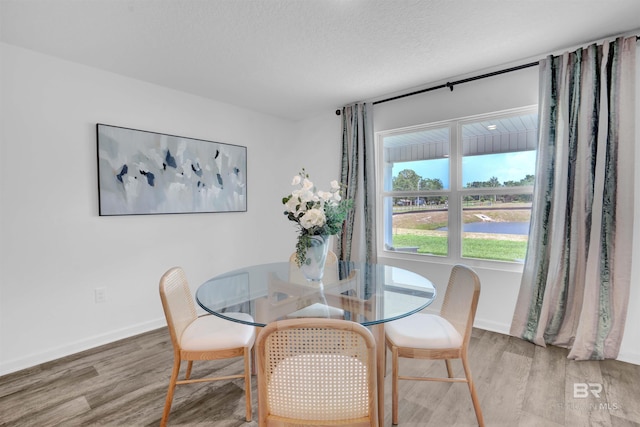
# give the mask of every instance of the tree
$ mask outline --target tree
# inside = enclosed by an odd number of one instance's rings
[[[427,178],[425,179],[421,178],[419,182],[419,190],[439,190],[443,189],[443,184],[441,180],[436,178],[436,179]]]
[[[400,171],[396,177],[393,177],[392,182],[393,191],[414,191],[418,189],[418,184],[422,179],[415,171],[408,169]]]
[[[467,183],[466,187],[469,188],[482,188],[487,186],[487,182],[475,181],[473,182],[471,182]]]
[[[524,186],[530,186],[534,185],[535,177],[534,175],[528,174],[521,180],[520,179],[519,185]]]

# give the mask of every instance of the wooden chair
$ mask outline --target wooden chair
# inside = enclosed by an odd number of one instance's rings
[[[317,302],[287,315],[288,318],[306,318],[310,317],[323,318],[331,318],[344,319],[344,310],[321,302]],[[337,261],[337,256],[333,251],[329,250],[326,258],[323,282],[331,284],[337,283],[339,279]],[[308,283],[296,263],[296,254],[295,252],[290,256],[289,265],[289,281],[292,283],[299,283],[304,284]]]
[[[470,268],[457,264],[452,270],[443,302],[440,315],[419,313],[385,324],[386,342],[392,353],[392,423],[398,425],[398,380],[442,381],[447,382],[467,382],[478,423],[484,427],[483,417],[470,370],[467,354],[472,328],[481,288],[479,278]],[[418,359],[445,359],[448,377],[444,378],[411,377],[399,375],[399,361],[400,357]],[[450,359],[461,359],[465,376],[464,378],[454,378]]]
[[[212,315],[197,316],[195,305],[184,271],[179,267],[175,267],[165,272],[160,281],[160,295],[174,350],[174,363],[161,422],[161,427],[166,425],[169,415],[176,385],[210,381],[244,378],[246,406],[246,421],[252,420],[251,394],[251,352],[255,339],[255,327],[226,320]],[[244,356],[244,373],[230,376],[195,379],[190,378],[193,360],[215,360]],[[182,360],[189,361],[184,380],[177,380]],[[243,313],[234,313],[233,317],[247,321],[252,321],[251,316]]]
[[[258,416],[259,426],[326,426],[331,425],[378,426],[375,340],[370,331],[358,323],[336,319],[287,319],[268,324],[259,334],[256,343],[256,353],[258,372]]]

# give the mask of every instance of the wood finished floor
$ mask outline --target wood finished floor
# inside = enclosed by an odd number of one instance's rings
[[[542,348],[512,337],[474,329],[470,350],[471,365],[487,426],[549,426],[640,426],[640,366],[616,361],[577,362],[566,359],[566,350],[554,347]],[[172,362],[172,351],[167,329],[161,329],[0,377],[0,426],[154,426],[159,424]],[[256,381],[253,377],[254,422],[245,423],[242,380],[178,386],[173,403],[169,426],[257,426]],[[400,383],[400,426],[470,426],[477,424],[466,384],[404,381]],[[241,372],[241,358],[231,361],[202,362],[194,364],[194,376]],[[446,373],[444,362],[413,361],[405,360],[401,363],[401,373],[440,375]],[[574,383],[598,383],[604,385],[600,398],[573,398]],[[391,426],[390,373],[386,380],[386,426]],[[455,369],[461,372],[461,364],[454,362]]]

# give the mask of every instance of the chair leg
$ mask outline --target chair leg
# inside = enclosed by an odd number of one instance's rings
[[[251,350],[251,372],[253,376],[257,375],[257,370],[256,361],[257,359],[255,346],[253,346]],[[256,328],[256,336],[259,332],[259,331],[257,327]]]
[[[476,415],[477,420],[480,427],[484,427],[484,422],[482,413],[478,397],[476,392],[475,387],[472,376],[470,366],[469,366],[466,354],[463,354],[461,358],[467,381],[471,396],[472,401]]]
[[[384,367],[384,376],[386,379],[387,373],[387,354],[388,348],[386,344],[385,343],[385,348],[383,357],[382,362],[382,363]]]
[[[252,359],[251,355],[252,349],[248,348],[244,348],[244,379],[246,407],[246,421],[249,422],[252,420],[251,383],[251,374]]]
[[[453,372],[451,364],[451,362],[449,359],[445,359],[446,367],[447,369],[447,373],[449,378],[453,378]]]
[[[190,379],[192,369],[193,361],[189,360],[191,361],[188,361],[187,370],[186,369],[185,379],[188,380]]]
[[[178,355],[175,355],[174,362],[172,372],[168,389],[163,412],[162,418],[160,424],[161,427],[165,427],[168,420],[169,415],[172,403],[174,393],[179,372],[180,368],[181,361]]]
[[[398,423],[398,397],[399,365],[398,348],[393,345],[391,349],[392,351],[392,424],[397,425]],[[380,422],[381,424],[385,421],[381,420]]]

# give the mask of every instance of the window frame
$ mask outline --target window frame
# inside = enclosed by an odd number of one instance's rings
[[[462,244],[463,198],[468,195],[490,195],[533,194],[533,186],[525,186],[485,188],[463,188],[462,177],[463,142],[462,137],[462,128],[466,124],[527,114],[538,113],[538,106],[535,104],[522,107],[434,122],[394,129],[375,132],[376,156],[376,172],[379,191],[376,196],[377,214],[377,244],[378,255],[386,258],[401,259],[433,263],[450,264],[462,263],[474,267],[485,267],[508,271],[522,272],[524,266],[522,262],[468,258],[462,257]],[[391,188],[392,175],[388,170],[392,164],[385,164],[383,141],[385,137],[440,128],[449,127],[449,187],[441,190],[388,191],[384,188]],[[384,233],[392,231],[392,227],[385,227],[386,223],[392,221],[392,215],[388,218],[384,213],[389,209],[393,209],[393,200],[397,197],[424,197],[447,197],[448,203],[448,256],[442,256],[389,250],[386,246],[387,237]],[[391,206],[385,206],[385,199],[390,200],[386,204]]]

